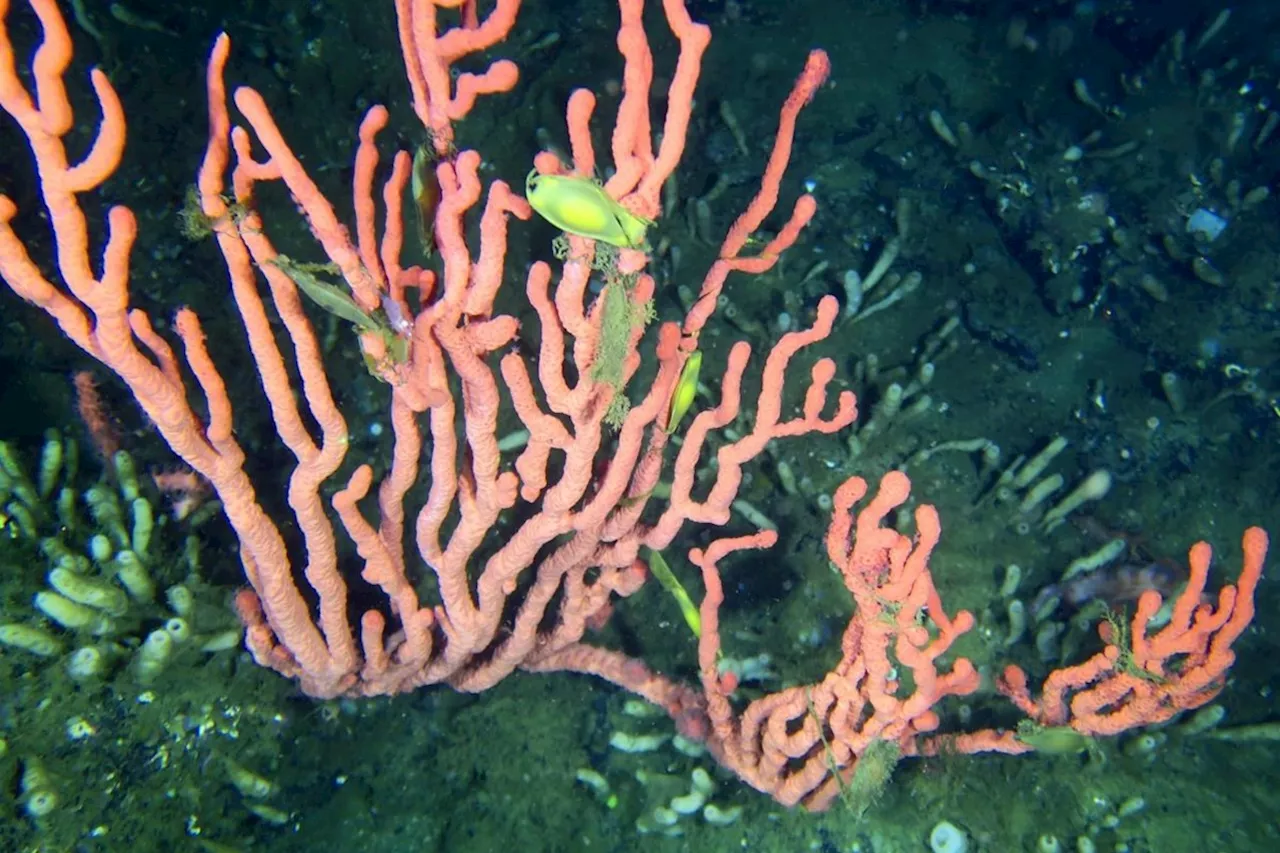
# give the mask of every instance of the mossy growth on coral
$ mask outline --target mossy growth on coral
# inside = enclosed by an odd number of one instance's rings
[[[620,427],[631,405],[624,392],[625,382],[625,364],[632,332],[645,326],[655,318],[656,312],[652,299],[640,305],[635,299],[636,276],[616,273],[608,278],[602,293],[601,328],[597,352],[591,371],[591,378],[612,388],[614,393],[604,419],[605,423],[616,429]]]
[[[183,204],[178,213],[181,234],[189,240],[197,242],[212,236],[220,225],[225,222],[236,224],[247,214],[248,210],[244,205],[227,198],[227,212],[219,217],[210,217],[204,213],[199,188],[192,184],[185,193]]]
[[[630,402],[625,395],[625,366],[632,332],[642,329],[657,317],[653,299],[637,304],[635,291],[639,278],[638,273],[624,273],[618,268],[619,248],[597,241],[589,257],[574,258],[568,236],[562,234],[553,241],[553,256],[562,261],[571,259],[589,261],[593,270],[603,275],[605,284],[601,294],[601,334],[590,377],[614,390],[603,422],[616,429],[620,427],[630,408]]]

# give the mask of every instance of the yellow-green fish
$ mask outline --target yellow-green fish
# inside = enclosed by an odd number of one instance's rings
[[[649,554],[648,565],[650,572],[675,599],[687,624],[692,631],[695,637],[701,638],[701,625],[699,608],[692,600],[663,557],[658,551],[650,550]]]
[[[699,374],[702,361],[702,354],[700,350],[696,350],[689,355],[684,364],[673,395],[666,430],[669,435],[674,432],[694,401],[696,394]]]
[[[592,179],[568,175],[548,175],[532,170],[526,178],[526,197],[531,207],[549,222],[567,233],[590,238],[621,248],[646,249],[645,234],[651,221],[633,214],[608,195],[602,186]]]

